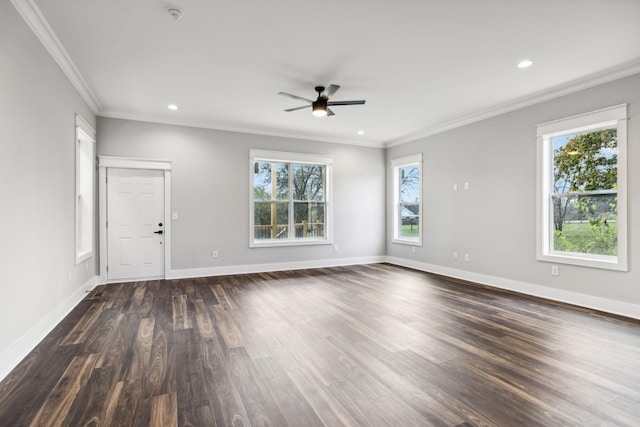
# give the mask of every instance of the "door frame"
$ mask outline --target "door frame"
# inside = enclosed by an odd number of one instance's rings
[[[107,264],[108,256],[107,225],[107,169],[113,168],[126,169],[159,170],[163,171],[164,191],[164,222],[165,226],[164,247],[164,269],[163,274],[165,278],[171,270],[171,170],[171,162],[167,160],[135,158],[111,156],[98,156],[98,175],[99,215],[98,219],[99,227],[99,263],[100,267],[99,276],[99,283],[108,283]],[[117,280],[118,283],[123,280]]]

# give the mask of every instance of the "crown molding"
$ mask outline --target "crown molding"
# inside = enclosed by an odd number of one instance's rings
[[[490,118],[567,95],[639,73],[640,73],[640,58],[636,60],[581,78],[511,101],[504,103],[446,123],[440,124],[420,130],[392,140],[387,141],[382,145],[387,148],[400,145],[467,125]]]
[[[170,125],[207,129],[222,131],[248,134],[314,141],[347,145],[352,145],[373,148],[384,148],[383,143],[371,141],[315,136],[310,134],[298,133],[269,129],[237,126],[221,123],[217,123],[205,121],[175,119],[160,115],[154,115],[135,113],[126,113],[113,110],[102,110],[97,115],[101,117],[120,119]]]
[[[100,111],[101,105],[89,87],[58,38],[33,0],[11,0],[12,4],[46,49],[67,77],[91,110],[96,114]]]

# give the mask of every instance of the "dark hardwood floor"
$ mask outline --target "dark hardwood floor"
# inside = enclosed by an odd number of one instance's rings
[[[473,286],[386,264],[373,265],[166,281],[155,281],[100,286],[90,293],[1,384],[0,389],[0,426],[406,426],[640,426],[640,323],[477,286]]]

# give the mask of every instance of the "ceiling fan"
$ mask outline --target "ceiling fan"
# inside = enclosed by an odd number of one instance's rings
[[[314,91],[318,92],[318,98],[314,101],[284,92],[280,92],[277,94],[284,96],[303,101],[308,103],[309,105],[288,109],[283,111],[289,112],[311,107],[312,109],[312,114],[319,117],[334,115],[334,112],[328,107],[332,106],[349,105],[360,105],[365,104],[365,100],[339,101],[329,101],[329,100],[341,86],[332,84],[327,88],[320,86],[316,86]]]

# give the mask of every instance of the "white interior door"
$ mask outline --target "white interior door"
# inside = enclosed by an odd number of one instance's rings
[[[108,168],[107,173],[107,280],[138,279],[164,277],[164,231],[165,227],[164,208],[164,173],[159,170],[126,169]]]

